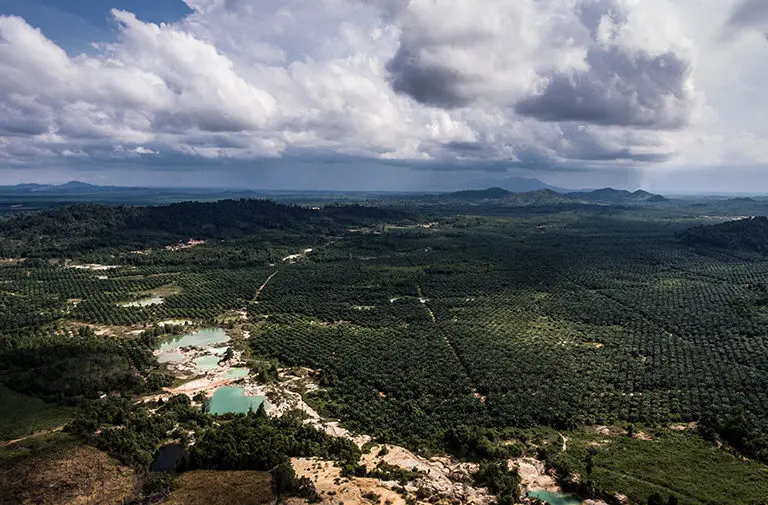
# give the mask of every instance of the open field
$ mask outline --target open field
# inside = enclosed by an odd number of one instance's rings
[[[48,430],[63,425],[71,419],[73,413],[73,409],[45,402],[37,398],[17,393],[0,385],[0,410],[3,414],[0,418],[0,442],[22,437],[33,433]]]
[[[104,453],[90,446],[84,446],[64,436],[60,436],[49,443],[39,440],[30,442],[27,450],[20,448],[4,449],[18,454],[12,457],[0,459],[0,505],[69,505],[78,504],[101,505],[113,505],[132,496],[134,485],[134,470],[121,465]]]
[[[271,486],[271,479],[268,473],[264,472],[244,471],[192,471],[182,475],[174,482],[174,489],[168,498],[163,503],[167,505],[227,505],[231,504],[254,505],[268,504],[274,502]]]
[[[746,462],[713,446],[706,444],[692,434],[661,430],[650,430],[641,437],[631,438],[625,434],[605,434],[593,429],[584,429],[569,434],[567,451],[559,457],[570,468],[608,490],[625,494],[635,503],[645,503],[651,494],[658,493],[666,499],[670,495],[677,497],[680,503],[690,505],[737,503],[762,504],[768,497],[768,467],[754,461]],[[592,472],[588,475],[585,461],[589,450],[594,451]]]

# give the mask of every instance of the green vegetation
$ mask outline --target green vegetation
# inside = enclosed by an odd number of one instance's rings
[[[625,494],[635,503],[650,503],[649,498],[656,493],[667,502],[669,496],[675,497],[681,505],[692,505],[733,503],[762,504],[768,496],[768,468],[756,462],[744,462],[739,458],[706,443],[691,433],[677,433],[666,430],[650,430],[647,437],[631,438],[625,434],[601,434],[592,429],[583,429],[572,433],[569,438],[567,451],[554,456],[553,461],[557,467],[579,473],[588,484],[611,494],[619,492]]]
[[[687,230],[681,235],[683,240],[692,245],[735,250],[754,251],[764,253],[768,251],[768,217],[759,217],[740,219],[710,226],[700,226]]]
[[[202,470],[253,470],[272,473],[274,495],[300,496],[315,501],[317,495],[311,482],[304,478],[297,479],[289,461],[290,457],[317,457],[338,462],[339,466],[352,471],[359,467],[360,449],[347,439],[333,437],[303,423],[301,416],[287,415],[277,419],[267,417],[263,409],[245,414],[230,414],[216,417],[216,421],[199,406],[194,406],[188,396],[178,395],[170,398],[167,402],[140,404],[121,398],[111,398],[88,404],[66,428],[67,432],[74,434],[89,441],[121,462],[145,473],[162,445],[179,439],[184,447],[194,440],[178,469],[183,471]],[[171,483],[163,481],[160,486],[164,494],[168,494]],[[149,479],[148,485],[157,486],[156,479]]]
[[[366,475],[353,444],[324,435],[292,416],[276,420],[258,414],[212,417],[184,396],[162,404],[134,404],[173,380],[151,353],[164,334],[183,331],[165,320],[191,320],[195,327],[215,324],[218,321],[250,338],[237,342],[255,375],[265,382],[278,380],[279,366],[308,366],[319,387],[304,398],[322,414],[373,437],[427,453],[446,452],[481,463],[478,481],[492,488],[503,502],[516,496],[519,476],[507,470],[504,461],[539,450],[553,466],[582,475],[581,494],[599,496],[619,492],[643,503],[672,494],[680,503],[759,503],[766,467],[731,454],[768,461],[768,262],[756,247],[726,248],[725,242],[691,238],[730,234],[726,245],[741,244],[760,220],[690,229],[701,222],[700,215],[725,215],[760,205],[759,202],[722,203],[654,202],[653,194],[600,193],[599,198],[619,198],[622,206],[556,201],[550,191],[518,196],[472,194],[386,200],[387,208],[332,206],[317,210],[262,202],[183,203],[163,207],[102,207],[88,204],[5,220],[0,226],[0,255],[29,258],[0,264],[0,383],[18,393],[55,403],[28,402],[29,414],[8,421],[11,434],[32,418],[49,427],[66,405],[78,405],[81,412],[67,428],[128,465],[144,472],[161,445],[192,441],[183,469],[190,470],[285,471],[287,457],[321,457],[336,460],[346,475]],[[653,441],[614,436],[607,445],[588,426],[647,425],[698,422],[696,433],[652,431]],[[272,473],[275,494],[288,492],[312,498],[311,488],[286,471]],[[382,466],[371,473],[404,482],[417,476]],[[193,236],[206,245],[169,250],[166,247]],[[125,306],[125,302],[158,295],[163,300],[153,305]],[[568,448],[562,455],[557,430],[567,434]],[[147,494],[164,482],[147,481]]]
[[[497,504],[502,505],[517,503],[520,492],[520,478],[517,472],[509,470],[505,461],[500,462],[485,462],[481,464],[479,469],[475,476],[476,484],[482,487],[486,487],[490,492],[498,496]]]
[[[541,218],[445,218],[438,227],[352,235],[280,274],[249,310],[252,319],[260,322],[251,343],[255,355],[276,358],[285,364],[322,369],[329,388],[315,395],[316,404],[360,431],[376,433],[388,441],[436,447],[447,429],[459,425],[493,428],[526,427],[543,424],[564,429],[597,423],[690,421],[742,412],[749,425],[764,430],[768,354],[760,292],[750,287],[768,268],[760,258],[734,258],[713,252],[705,256],[674,239],[678,226],[637,217],[636,211],[615,211],[611,217],[596,212],[549,214],[540,231]]]
[[[358,225],[380,219],[403,220],[409,216],[404,212],[359,206],[327,206],[319,211],[302,207],[282,205],[263,200],[223,200],[216,202],[181,202],[162,207],[131,207],[82,204],[16,217],[0,223],[0,257],[27,256],[69,256],[101,248],[144,248],[190,238],[227,239],[240,238],[271,230],[298,233],[330,234],[346,226]]]
[[[72,409],[54,404],[47,403],[37,398],[21,394],[0,385],[0,410],[3,414],[0,418],[0,441],[18,438],[34,433],[40,432],[62,426],[70,420],[73,414]]]

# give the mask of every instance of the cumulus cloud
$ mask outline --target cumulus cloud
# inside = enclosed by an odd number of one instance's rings
[[[658,55],[651,55],[642,50],[630,52],[614,47],[590,49],[587,55],[588,70],[565,74],[554,74],[548,77],[545,85],[540,92],[517,103],[515,108],[518,113],[531,116],[544,121],[573,121],[596,124],[666,129],[681,128],[687,124],[695,102],[690,83],[691,64],[670,52]]]
[[[7,165],[44,156],[51,159],[87,156],[96,161],[142,159],[155,164],[173,155],[203,160],[246,160],[284,157],[365,159],[434,162],[434,166],[476,162],[510,166],[657,163],[672,159],[688,144],[683,136],[706,103],[696,81],[696,52],[671,0],[487,0],[480,5],[475,0],[186,0],[193,13],[178,22],[160,25],[144,22],[128,11],[112,10],[117,40],[97,43],[90,55],[69,54],[22,18],[0,15],[0,155]]]

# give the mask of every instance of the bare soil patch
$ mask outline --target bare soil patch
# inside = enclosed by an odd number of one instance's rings
[[[47,452],[28,457],[6,461],[0,466],[0,505],[111,505],[120,503],[130,497],[134,488],[134,470],[121,465],[106,454],[90,446],[78,445],[70,445]]]
[[[509,460],[508,464],[509,470],[517,469],[521,479],[521,483],[524,490],[542,489],[553,492],[559,492],[561,490],[554,477],[546,472],[545,464],[541,461],[534,458],[517,458]]]
[[[371,505],[372,501],[369,497],[378,496],[378,503],[382,504],[388,502],[394,505],[405,505],[405,501],[401,495],[381,484],[377,479],[367,478],[342,478],[340,468],[334,466],[332,462],[319,460],[312,458],[294,458],[292,463],[298,477],[307,477],[311,479],[322,499],[322,503],[327,505],[343,503],[347,505]],[[285,503],[296,505],[307,502],[305,500],[289,499]]]

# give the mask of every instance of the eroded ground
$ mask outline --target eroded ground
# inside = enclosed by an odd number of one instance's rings
[[[134,470],[121,465],[106,454],[90,446],[75,444],[64,444],[63,446],[31,456],[14,459],[0,463],[0,505],[112,505],[121,503],[133,494],[134,486]]]

